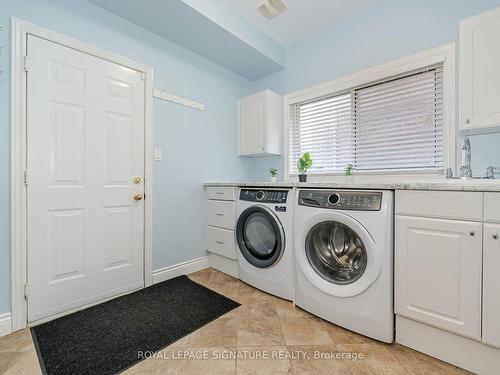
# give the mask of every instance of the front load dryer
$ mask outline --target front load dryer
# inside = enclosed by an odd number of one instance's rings
[[[295,292],[295,304],[300,307],[330,322],[375,339],[391,343],[394,337],[393,292],[393,191],[299,189],[296,196],[295,215],[295,234],[294,249],[296,265]]]
[[[240,279],[248,284],[266,292],[288,300],[292,300],[294,279],[292,238],[293,212],[294,201],[292,189],[243,189],[240,192],[237,207],[237,221],[235,231],[236,239],[239,250],[238,261],[239,265]]]

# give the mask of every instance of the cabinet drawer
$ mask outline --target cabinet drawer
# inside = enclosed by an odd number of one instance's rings
[[[234,237],[234,233],[232,230],[228,230],[210,226],[208,228],[208,251],[231,259],[237,259],[236,246]]]
[[[235,221],[235,202],[224,201],[208,200],[208,225],[232,230],[234,229]]]
[[[495,222],[500,223],[500,193],[484,193],[484,220],[488,222]]]
[[[395,230],[395,306],[396,314],[477,340],[481,339],[481,290],[482,268],[482,224],[477,222],[397,216]]]
[[[412,190],[406,191],[398,190],[396,193],[396,202],[395,206],[396,214],[414,216],[436,217],[446,219],[452,219],[482,221],[483,214],[482,209],[483,204],[482,199],[483,193],[479,192],[461,192],[439,191],[418,191]]]
[[[236,195],[236,188],[232,187],[208,187],[207,189],[207,193],[208,199],[215,200],[235,201]]]

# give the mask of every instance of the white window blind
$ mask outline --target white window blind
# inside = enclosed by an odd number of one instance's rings
[[[313,159],[313,166],[307,173],[341,173],[349,163],[357,170],[365,171],[400,170],[414,170],[441,171],[443,167],[443,69],[441,64],[424,69],[352,89],[346,92],[290,106],[289,168],[290,174],[297,174],[297,161],[301,154],[308,151]]]

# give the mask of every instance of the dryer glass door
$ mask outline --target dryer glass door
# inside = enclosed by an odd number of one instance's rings
[[[236,230],[236,235],[239,249],[241,253],[249,263],[260,268],[265,268],[273,265],[280,259],[284,246],[284,237],[283,230],[277,217],[267,207],[259,206],[254,206],[244,210],[238,219]]]
[[[368,260],[366,248],[358,234],[353,230],[344,224],[333,221],[326,221],[318,224],[312,228],[307,236],[305,249],[308,261],[315,271],[324,279],[330,282],[337,284],[345,285],[353,283],[361,277],[365,271]]]

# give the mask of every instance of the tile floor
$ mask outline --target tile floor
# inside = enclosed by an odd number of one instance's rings
[[[322,320],[294,306],[289,302],[257,290],[238,280],[212,269],[208,269],[189,275],[193,280],[239,302],[243,305],[164,349],[155,357],[142,361],[125,372],[129,374],[336,374],[466,374],[467,372],[397,344],[387,345],[356,334]],[[28,329],[0,338],[0,374],[40,374],[40,369],[30,333]],[[331,353],[342,353],[352,358],[332,359]],[[354,359],[352,353],[363,353],[363,358]]]

